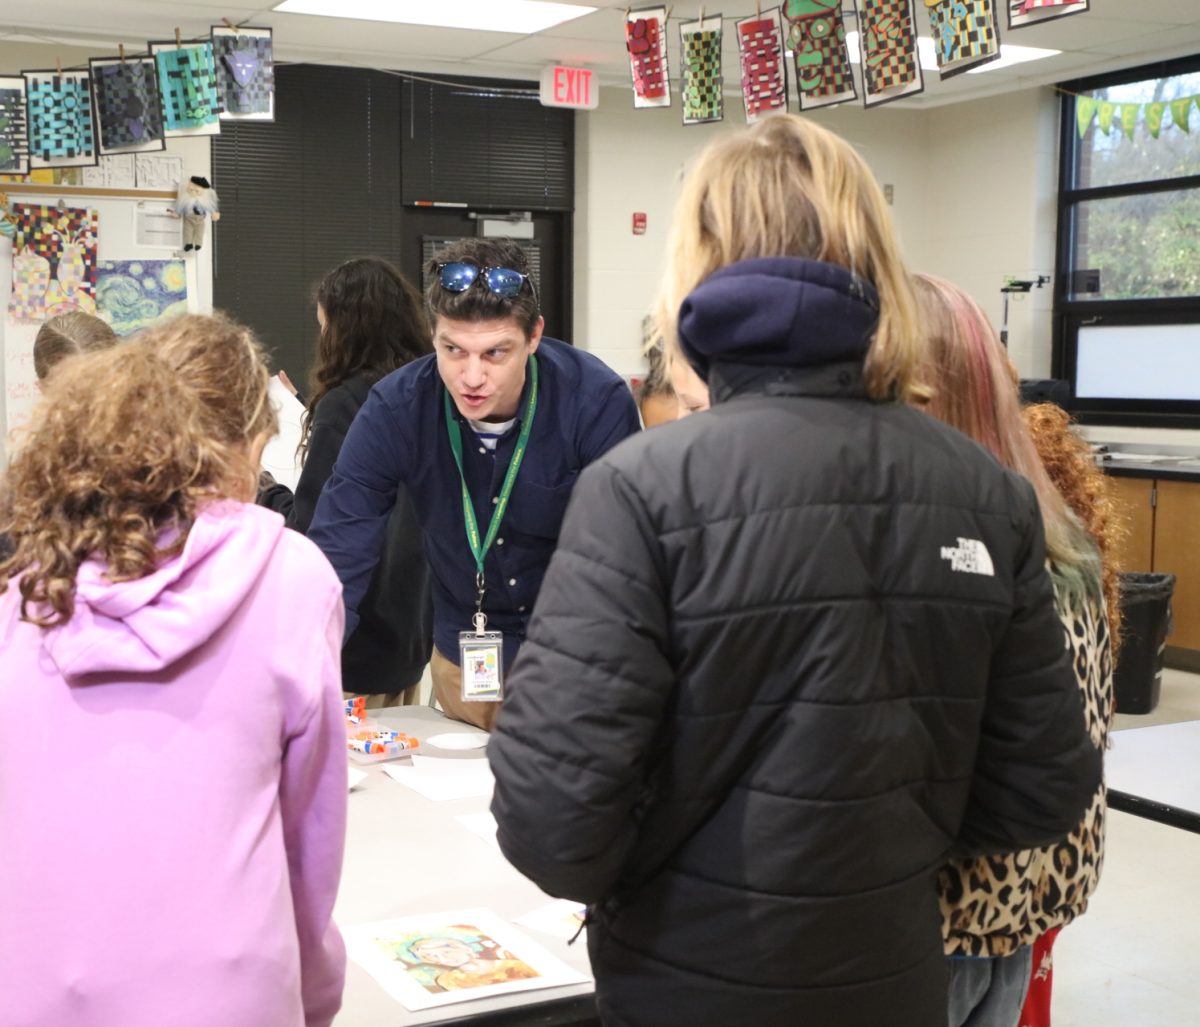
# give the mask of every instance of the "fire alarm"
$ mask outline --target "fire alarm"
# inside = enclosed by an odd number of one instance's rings
[[[643,212],[633,212],[632,229],[633,234],[638,235],[645,234],[647,225],[647,215]]]

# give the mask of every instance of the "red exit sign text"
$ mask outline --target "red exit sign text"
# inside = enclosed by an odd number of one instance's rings
[[[593,70],[556,65],[543,68],[540,79],[540,101],[544,106],[582,109],[594,109],[599,105],[598,87]]]

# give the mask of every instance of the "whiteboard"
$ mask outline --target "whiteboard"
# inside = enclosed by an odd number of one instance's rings
[[[32,345],[38,326],[13,324],[8,321],[7,310],[12,285],[12,244],[7,240],[0,240],[0,353],[0,424],[4,427],[0,441],[0,461],[5,461],[13,443],[13,431],[18,432],[39,398],[32,360]],[[144,208],[163,208],[170,201],[152,197],[145,199],[111,196],[57,195],[53,185],[46,185],[44,193],[11,193],[11,203],[45,204],[54,205],[63,200],[68,207],[84,207],[97,210],[99,218],[97,260],[160,260],[174,257],[170,250],[137,245],[135,238],[135,212],[141,203]],[[189,308],[193,312],[209,313],[212,309],[213,283],[213,231],[210,225],[204,246],[198,254],[177,255],[187,263]],[[173,140],[167,150],[182,157],[185,174],[211,176],[211,147],[208,138]]]

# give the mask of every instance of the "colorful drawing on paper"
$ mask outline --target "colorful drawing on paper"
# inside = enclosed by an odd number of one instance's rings
[[[923,83],[917,49],[913,0],[857,0],[858,23],[861,28],[862,62],[864,77],[865,106],[871,107],[922,91]]]
[[[98,314],[120,335],[126,335],[187,312],[187,277],[185,261],[180,260],[139,260],[135,261],[99,261],[96,291]]]
[[[413,1011],[518,992],[584,982],[589,978],[562,962],[522,932],[487,909],[472,909],[446,913],[410,917],[344,929],[348,954],[379,982],[386,991]]]
[[[48,72],[24,72],[27,94],[28,134],[31,167],[75,166],[94,165],[97,158],[96,139],[92,114],[90,76],[88,72]]]
[[[1008,14],[1008,27],[1012,29],[1037,24],[1060,17],[1088,11],[1090,7],[1090,0],[1007,0]]]
[[[843,16],[842,0],[784,0],[783,15],[788,27],[787,46],[792,52],[801,110],[810,110],[857,98],[857,93],[848,52]]]
[[[272,29],[266,28],[240,27],[236,29],[213,27],[212,37],[218,93],[222,108],[221,120],[246,119],[268,120],[274,117],[274,75]]]
[[[666,7],[654,7],[628,11],[625,25],[626,43],[630,61],[635,107],[670,107],[670,93],[665,32],[666,26]]]
[[[722,36],[722,19],[720,13],[704,19],[681,24],[682,64],[681,105],[683,125],[696,124],[723,120]]]
[[[207,134],[219,133],[219,106],[212,44],[207,43],[182,46],[172,44],[151,44],[151,51],[155,58],[166,135]]]
[[[10,320],[19,323],[39,323],[46,318],[75,309],[95,315],[96,259],[99,221],[97,211],[88,209],[37,205],[13,204],[12,213],[17,220],[13,251],[13,279],[9,310]]]
[[[747,122],[751,123],[767,114],[786,110],[786,77],[779,7],[764,13],[737,21],[736,28],[742,77],[741,81]]]
[[[101,152],[163,149],[165,144],[161,105],[155,62],[149,58],[122,61],[92,60],[91,65],[93,78]]]
[[[941,78],[947,78],[998,58],[1000,54],[999,38],[996,26],[994,0],[924,0],[930,20],[936,56]]]
[[[24,77],[6,76],[0,78],[0,173],[22,175],[28,172],[28,144],[26,114],[26,85]]]

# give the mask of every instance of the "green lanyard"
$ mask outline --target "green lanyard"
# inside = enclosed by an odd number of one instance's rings
[[[536,357],[531,354],[528,361],[531,385],[516,445],[484,539],[480,542],[479,528],[463,470],[461,429],[456,419],[448,390],[444,390],[444,412],[450,443],[460,475],[464,518],[468,542],[477,567],[476,584],[477,588],[476,621],[477,630],[481,630],[479,619],[482,615],[482,604],[484,593],[484,563],[486,554],[496,539],[529,439],[537,405],[538,381],[538,368]]]

